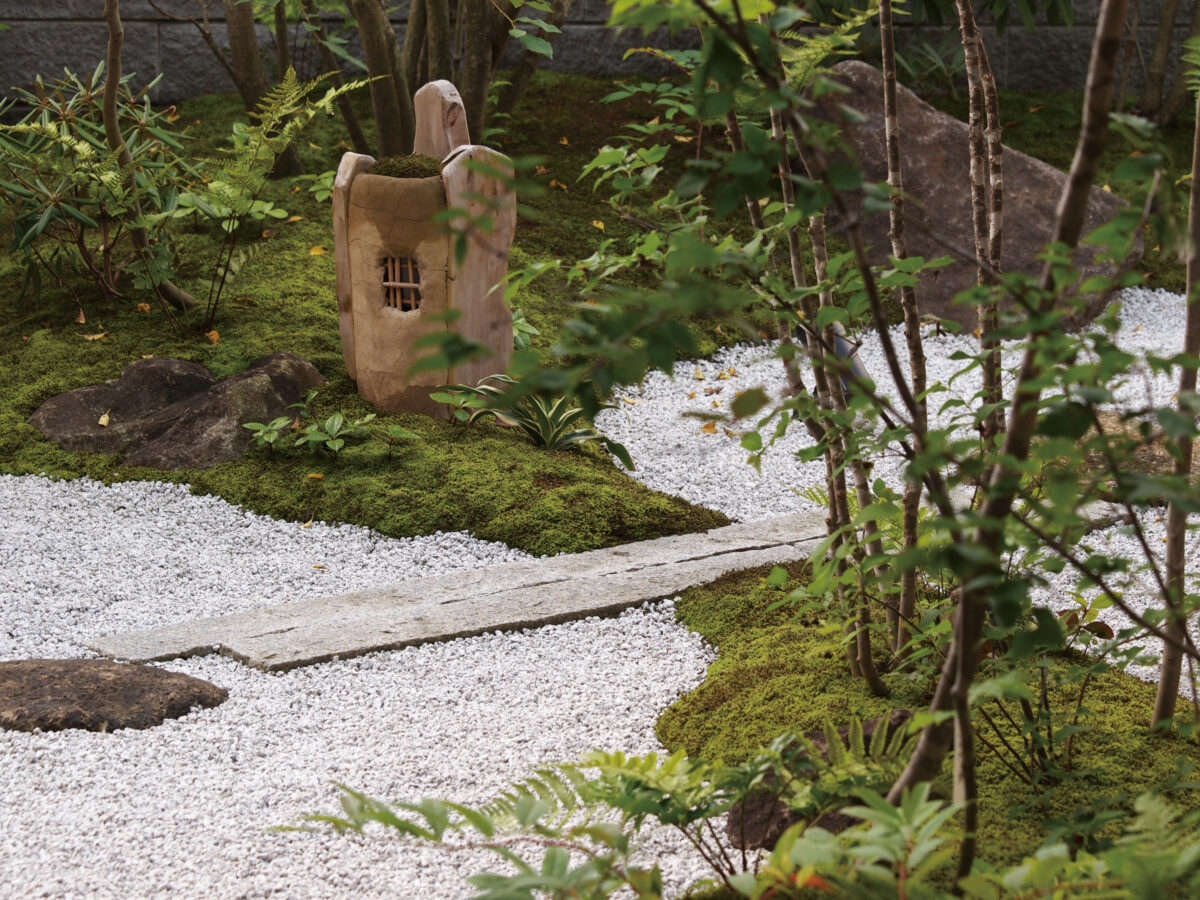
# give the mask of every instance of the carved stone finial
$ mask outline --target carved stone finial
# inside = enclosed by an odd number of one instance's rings
[[[451,81],[437,80],[426,84],[419,89],[414,98],[415,134],[414,153],[443,159],[457,148],[471,143],[463,102],[459,93]]]

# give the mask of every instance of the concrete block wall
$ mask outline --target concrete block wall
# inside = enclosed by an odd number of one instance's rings
[[[35,75],[56,76],[67,66],[78,73],[92,70],[105,55],[106,33],[102,18],[103,0],[0,0],[0,21],[11,28],[0,33],[0,92],[7,93],[11,86],[30,86]],[[234,90],[230,80],[191,23],[166,19],[145,0],[124,0],[121,10],[126,32],[123,67],[143,84],[162,74],[152,99],[163,104],[208,92]],[[995,74],[1002,87],[1020,90],[1041,89],[1082,89],[1099,0],[1075,0],[1076,20],[1072,27],[1043,24],[1032,34],[1016,23],[1001,35],[988,28],[986,38]],[[631,74],[663,72],[663,63],[644,53],[625,57],[626,50],[643,46],[694,47],[695,35],[668,36],[665,32],[646,38],[638,30],[618,34],[605,27],[608,11],[605,0],[576,0],[567,27],[558,39],[550,68],[567,72]],[[1143,0],[1138,39],[1144,58],[1150,56],[1160,0]],[[177,16],[199,16],[199,0],[160,0],[159,6]],[[224,41],[223,7],[219,1],[211,3],[212,29],[218,41]],[[296,59],[297,69],[314,72],[317,59],[313,51]],[[259,31],[266,61],[273,60],[272,37],[265,28]],[[402,32],[408,2],[393,3],[396,26]],[[1187,29],[1184,24],[1175,27],[1176,60]],[[905,26],[908,35],[925,34],[936,42],[939,33]],[[1141,75],[1135,62],[1131,75],[1131,91],[1136,89]]]

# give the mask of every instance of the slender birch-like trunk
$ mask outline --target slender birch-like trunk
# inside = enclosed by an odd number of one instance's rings
[[[890,190],[889,231],[893,257],[904,260],[908,255],[904,222],[904,201],[896,79],[892,0],[880,0],[880,29],[884,86],[885,134],[887,164],[887,178]],[[922,431],[927,427],[927,406],[923,395],[926,389],[926,363],[920,331],[920,315],[916,293],[912,286],[906,285],[900,288],[900,304],[903,311],[905,334],[910,366],[912,391],[917,401],[917,415]],[[903,653],[910,636],[906,623],[915,617],[917,577],[914,569],[901,573],[898,609],[889,609],[889,624],[894,652]],[[903,544],[906,550],[916,547],[922,485],[919,480],[906,480],[902,509]]]
[[[1197,118],[1193,153],[1188,225],[1189,239],[1187,270],[1187,312],[1183,353],[1193,356],[1200,355],[1200,251],[1200,126],[1200,90],[1197,94]],[[1186,594],[1185,575],[1185,547],[1187,512],[1171,502],[1167,515],[1167,551],[1166,568],[1168,595],[1165,599],[1169,617],[1165,624],[1166,632],[1180,644],[1186,640],[1188,619],[1182,600]],[[1183,656],[1183,647],[1164,641],[1159,685],[1154,708],[1153,723],[1157,724],[1174,717],[1177,702]],[[1190,435],[1176,439],[1179,454],[1175,461],[1175,475],[1190,477],[1195,442]],[[1197,370],[1184,366],[1181,370],[1178,396],[1180,413],[1188,413],[1182,401],[1183,395],[1194,393],[1197,385]]]
[[[370,88],[380,156],[406,155],[412,151],[415,128],[411,98],[400,67],[391,47],[395,42],[394,32],[379,0],[348,0],[348,4],[357,24],[362,43],[363,55],[371,79]]]
[[[1074,248],[1078,244],[1090,194],[1105,141],[1123,27],[1129,0],[1102,0],[1089,65],[1081,130],[1072,166],[1057,209],[1053,240]],[[1008,460],[1026,459],[1037,421],[1041,387],[1037,380],[1043,372],[1033,345],[1040,335],[1035,333],[1023,356],[1011,405],[1001,458],[992,466],[988,480],[991,488],[980,512],[981,524],[970,539],[979,548],[996,559],[990,567],[999,570],[1004,521],[1012,509],[1017,480]],[[941,673],[930,708],[933,713],[955,712],[955,682],[969,685],[978,666],[978,647],[986,617],[986,589],[966,583],[957,609],[952,645]],[[897,803],[905,789],[935,778],[953,744],[956,716],[948,720],[929,726],[923,731],[904,772],[889,791],[888,802]],[[1048,312],[1053,303],[1051,266],[1045,265],[1040,286],[1048,292],[1039,305],[1040,311]]]
[[[1162,0],[1156,31],[1154,45],[1144,78],[1138,104],[1140,112],[1148,118],[1154,118],[1162,106],[1166,71],[1170,58],[1171,36],[1178,7],[1178,0]]]
[[[987,286],[995,281],[990,272],[998,269],[1000,258],[1002,199],[1002,172],[1000,127],[995,87],[980,32],[969,0],[955,0],[964,52],[964,63],[968,79],[970,188],[978,283]],[[1002,403],[1000,378],[1001,364],[998,342],[990,335],[998,325],[998,301],[993,298],[978,306],[978,326],[981,351],[984,355],[982,366],[983,403],[991,405]],[[981,441],[989,451],[1002,430],[1003,413],[998,407],[986,415],[980,427]]]

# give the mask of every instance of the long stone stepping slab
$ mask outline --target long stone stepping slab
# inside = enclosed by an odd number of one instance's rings
[[[674,536],[593,551],[483,567],[459,573],[420,578],[389,587],[265,607],[227,616],[212,617],[141,631],[107,635],[88,642],[89,648],[111,658],[143,662],[219,653],[266,671],[277,671],[404,646],[560,622],[595,615],[611,615],[647,601],[664,599],[733,571],[806,559],[826,535],[821,515],[800,515],[723,527],[697,534]]]

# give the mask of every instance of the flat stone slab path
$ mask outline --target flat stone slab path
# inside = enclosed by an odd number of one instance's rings
[[[502,630],[511,630],[612,613],[646,602],[671,597],[688,588],[713,581],[728,572],[806,559],[826,535],[823,517],[815,513],[732,525],[697,534],[673,536],[593,551],[483,567],[458,573],[420,578],[389,587],[270,606],[226,616],[213,617],[141,631],[107,635],[88,642],[89,648],[111,658],[143,662],[219,653],[266,671],[277,671],[378,651]]]

